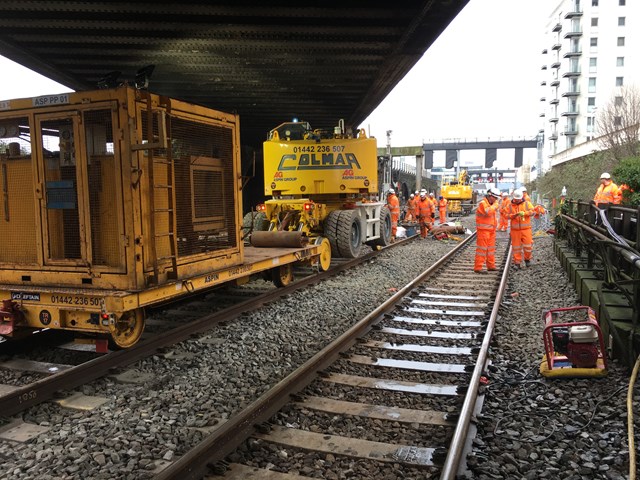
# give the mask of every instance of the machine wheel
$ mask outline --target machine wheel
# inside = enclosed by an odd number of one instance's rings
[[[321,245],[320,250],[320,254],[318,259],[320,271],[326,271],[329,269],[331,261],[331,252],[332,254],[330,243],[328,239],[323,237],[317,237],[315,244],[317,245]]]
[[[359,256],[362,244],[362,231],[358,211],[354,210],[342,210],[339,217],[338,226],[337,245],[340,256],[346,258],[355,258]]]
[[[369,243],[374,247],[378,246],[385,247],[391,244],[391,234],[392,230],[391,221],[391,215],[388,207],[385,206],[381,208],[380,215],[380,238],[376,239]]]
[[[324,222],[324,236],[329,240],[332,255],[338,256],[339,254],[337,243],[338,233],[338,223],[341,210],[336,210],[329,213]]]
[[[275,286],[279,288],[284,287],[292,283],[294,278],[293,273],[293,268],[292,264],[287,264],[271,269],[272,280]]]
[[[264,212],[248,212],[243,218],[243,237],[245,237],[253,231],[267,231],[269,227],[269,223]]]
[[[137,309],[126,312],[116,320],[113,324],[109,326],[110,332],[110,343],[113,349],[122,349],[131,347],[141,338],[145,325],[144,309]]]

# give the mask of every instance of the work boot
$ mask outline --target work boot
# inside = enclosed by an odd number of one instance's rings
[[[525,263],[526,267],[529,267],[531,262],[530,260],[525,260]]]
[[[475,270],[474,268],[474,273],[481,274],[486,274],[487,272],[483,270]]]
[[[520,270],[521,269],[521,265],[519,264],[514,264],[514,268],[517,270]]]

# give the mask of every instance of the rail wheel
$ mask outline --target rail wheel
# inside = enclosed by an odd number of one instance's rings
[[[287,264],[271,269],[272,280],[276,287],[283,287],[288,285],[293,282],[294,277],[293,274],[293,268],[292,264]]]
[[[328,239],[323,237],[317,237],[315,244],[320,246],[320,254],[318,259],[319,265],[320,270],[325,271],[329,269],[331,261],[331,247],[330,243]]]
[[[144,309],[137,309],[126,312],[115,321],[110,327],[110,342],[112,346],[118,349],[123,349],[133,346],[141,338],[145,326]]]
[[[358,211],[354,210],[341,210],[338,225],[337,246],[341,256],[345,258],[355,258],[359,256],[362,244],[362,231]]]

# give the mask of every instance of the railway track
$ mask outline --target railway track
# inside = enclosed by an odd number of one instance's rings
[[[221,425],[196,447],[159,474],[160,479],[197,479],[213,471],[230,479],[247,478],[296,479],[310,477],[339,478],[347,472],[355,478],[383,478],[386,474],[398,478],[454,478],[461,467],[465,446],[469,444],[473,411],[479,407],[478,392],[486,368],[489,343],[508,276],[509,255],[507,235],[499,236],[496,256],[499,269],[482,276],[472,272],[475,249],[472,236],[407,285],[247,408]]]
[[[116,373],[137,360],[166,351],[172,346],[190,337],[197,336],[219,323],[230,321],[236,317],[298,290],[367,261],[377,255],[376,250],[355,259],[334,259],[328,272],[320,272],[302,268],[295,271],[296,281],[287,287],[277,288],[267,282],[252,284],[245,287],[228,287],[174,303],[163,309],[155,309],[155,313],[148,319],[147,328],[140,342],[125,350],[111,351],[107,354],[99,354],[59,340],[68,337],[58,332],[44,331],[26,338],[20,343],[13,344],[6,342],[0,345],[0,355],[9,352],[6,360],[0,362],[0,412],[5,416],[13,415],[49,399],[61,396],[61,392],[70,390],[103,376]],[[50,333],[53,340],[49,343],[45,338]],[[53,350],[65,349],[64,355]],[[401,241],[389,247],[400,246]],[[39,347],[32,348],[31,341]],[[20,351],[20,345],[24,345],[24,350]]]

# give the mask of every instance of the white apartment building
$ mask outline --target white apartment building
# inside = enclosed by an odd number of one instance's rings
[[[544,134],[543,171],[551,166],[552,157],[594,139],[597,135],[596,122],[597,112],[615,97],[621,86],[634,84],[640,88],[640,0],[561,0],[550,16],[546,31],[546,44],[543,50],[541,113]]]

